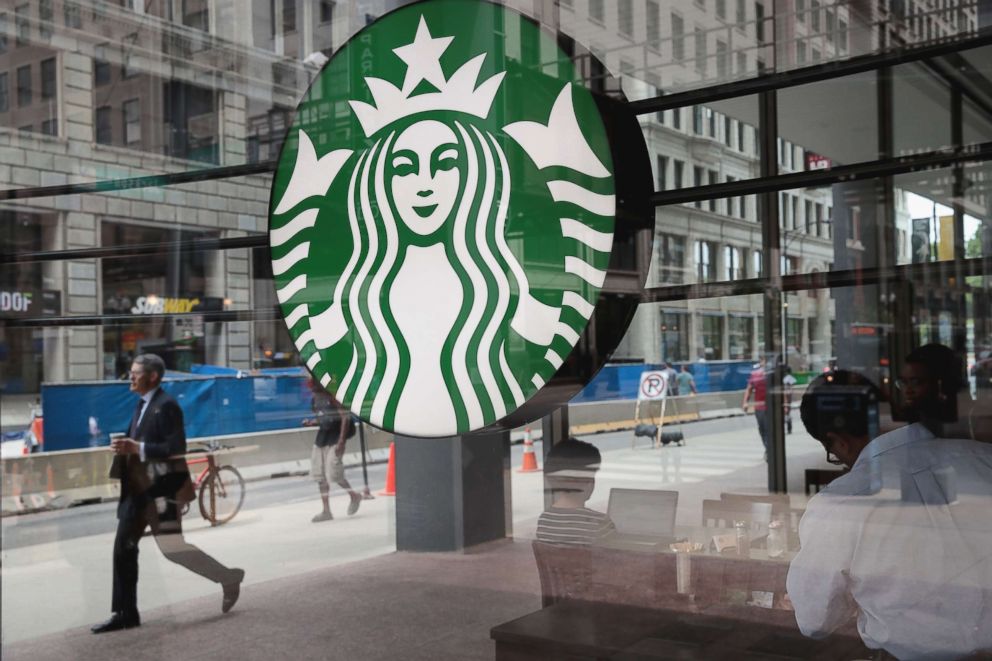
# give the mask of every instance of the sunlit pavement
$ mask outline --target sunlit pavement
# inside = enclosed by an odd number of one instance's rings
[[[213,529],[198,517],[189,517],[185,523],[187,539],[226,564],[247,570],[243,600],[234,612],[259,607],[252,594],[265,594],[271,617],[280,618],[279,600],[310,599],[320,596],[303,594],[325,581],[341,581],[367,563],[349,564],[371,558],[388,573],[389,563],[410,564],[410,554],[394,554],[394,500],[385,496],[364,502],[355,517],[345,517],[346,497],[336,489],[331,503],[337,519],[316,525],[309,521],[320,507],[315,490],[303,477],[284,482],[304,495],[269,506],[263,504],[241,512],[231,523]],[[59,658],[99,658],[66,653],[76,644],[89,648],[93,637],[83,628],[109,616],[113,532],[104,532],[12,548],[6,545],[18,535],[18,526],[30,526],[33,516],[8,518],[3,521],[2,615],[5,658]],[[686,446],[654,449],[642,438],[633,449],[629,431],[587,438],[603,449],[603,462],[590,506],[604,511],[611,487],[678,489],[680,496],[678,524],[699,524],[702,498],[718,498],[723,491],[758,492],[766,482],[763,451],[750,417],[685,425]],[[194,611],[219,615],[221,594],[219,587],[165,560],[150,537],[141,544],[139,596],[146,632],[153,624],[163,634]],[[543,474],[512,471],[514,535],[519,540],[531,539],[542,507]],[[821,445],[801,432],[787,437],[791,492],[801,494],[803,468],[823,465]],[[438,574],[417,576],[425,604],[431,600],[431,585],[452,583],[443,558],[453,561],[461,554],[426,554],[424,571],[434,566]],[[331,594],[309,617],[317,627],[343,610],[363,612],[364,603],[342,603]],[[497,561],[490,570],[493,588],[516,581],[528,594],[538,592],[536,572],[526,571],[526,576],[500,576]],[[238,649],[252,649],[253,631],[248,628],[227,641]],[[492,547],[492,553],[520,560],[519,543]],[[368,595],[365,600],[389,602],[388,595]],[[514,448],[514,469],[519,465],[520,448]],[[113,508],[102,506],[112,520]],[[190,650],[184,646],[181,655],[190,657]],[[528,601],[524,613],[537,606]],[[457,627],[447,632],[458,639]],[[75,509],[58,514],[70,517]],[[30,642],[47,634],[60,634]],[[440,558],[432,565],[426,558]],[[475,604],[485,611],[489,604]],[[358,476],[349,471],[353,484]],[[369,619],[380,615],[367,611]]]

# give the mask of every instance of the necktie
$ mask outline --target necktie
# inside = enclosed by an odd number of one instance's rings
[[[139,399],[134,412],[129,429],[128,436],[133,439],[137,429],[139,420],[145,403],[143,399]]]

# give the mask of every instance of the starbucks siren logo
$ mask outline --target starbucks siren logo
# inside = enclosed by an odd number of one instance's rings
[[[270,235],[275,286],[289,331],[310,372],[348,408],[376,426],[412,436],[444,436],[476,430],[501,420],[543,387],[574,348],[594,309],[610,257],[616,208],[610,153],[603,124],[589,92],[579,85],[569,60],[538,27],[510,10],[491,4],[440,0],[419,3],[390,13],[359,34],[332,58],[304,99],[283,151],[273,184]],[[508,40],[491,32],[480,42],[472,27],[512,19],[524,36],[559,54],[555,76],[506,52]]]

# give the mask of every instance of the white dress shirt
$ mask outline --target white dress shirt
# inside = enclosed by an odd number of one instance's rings
[[[791,564],[787,584],[799,627],[806,636],[823,637],[842,624],[857,610],[858,631],[869,648],[882,648],[899,659],[952,659],[992,648],[992,445],[974,441],[935,438],[923,425],[913,424],[880,436],[867,444],[849,473],[835,480],[811,500],[800,524],[801,550]]]
[[[137,430],[145,414],[152,399],[155,395],[159,387],[156,387],[143,395],[139,398],[144,402],[134,429]],[[143,441],[139,443],[139,458],[143,463],[145,460],[145,444]]]

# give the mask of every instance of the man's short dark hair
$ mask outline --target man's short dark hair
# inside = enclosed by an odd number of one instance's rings
[[[800,410],[801,419],[809,434],[825,445],[829,440],[827,434],[832,433],[862,438],[869,434],[869,419],[866,407],[880,400],[880,391],[873,383],[861,374],[845,370],[836,370],[819,376],[810,383],[801,401]],[[823,405],[829,398],[846,396],[853,398],[849,404],[838,400],[836,407]]]
[[[553,445],[547,456],[544,469],[553,494],[573,490],[566,487],[562,480],[586,479],[593,480],[601,462],[601,455],[598,449],[592,444],[576,439],[572,437],[560,443]]]
[[[155,354],[148,353],[139,355],[133,359],[133,363],[140,365],[145,372],[155,373],[159,375],[160,379],[164,376],[166,368],[163,359]]]
[[[909,364],[923,365],[929,378],[935,383],[940,382],[940,393],[949,396],[954,396],[964,385],[962,377],[962,363],[958,355],[951,349],[944,345],[936,343],[930,343],[917,348],[907,355],[905,362]]]

